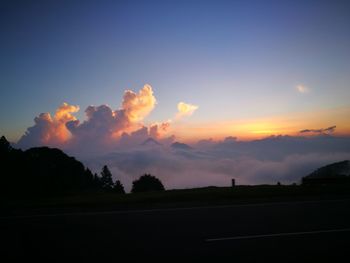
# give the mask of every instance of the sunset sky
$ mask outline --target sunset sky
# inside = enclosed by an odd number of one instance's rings
[[[66,103],[75,107],[70,115],[52,131],[62,137],[71,136],[73,129],[66,129],[66,121],[80,120],[81,125],[87,118],[84,112],[90,105],[108,105],[114,111],[122,110],[124,92],[129,89],[137,94],[148,84],[153,94],[146,98],[153,100],[133,116],[135,108],[129,111],[129,118],[137,118],[137,128],[123,126],[123,132],[132,132],[143,126],[167,124],[167,135],[173,135],[181,141],[190,142],[208,138],[221,139],[232,136],[247,140],[275,135],[298,135],[300,130],[309,129],[314,130],[337,126],[331,131],[336,135],[350,135],[350,4],[346,1],[15,1],[1,1],[0,8],[1,35],[0,48],[0,133],[16,143],[30,126],[34,125],[34,118],[42,113],[50,112],[52,119],[57,108]],[[74,132],[82,135],[84,126],[80,125]],[[113,136],[118,137],[123,133],[113,130]]]

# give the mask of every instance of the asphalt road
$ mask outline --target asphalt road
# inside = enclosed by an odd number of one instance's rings
[[[113,212],[57,214],[0,218],[1,226],[1,258],[9,260],[45,260],[49,262],[60,262],[68,260],[78,260],[123,262],[141,260],[146,262],[159,261],[164,262],[186,260],[212,262],[222,262],[230,260],[234,262],[265,262],[275,260],[281,262],[346,262],[349,258],[350,232],[350,200],[317,201],[240,205],[177,209],[145,210],[123,212],[117,211]]]

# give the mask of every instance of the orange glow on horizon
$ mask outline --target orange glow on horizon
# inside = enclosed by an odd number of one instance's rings
[[[348,119],[350,115],[350,107],[343,107],[334,109],[309,112],[293,113],[283,116],[278,116],[266,118],[232,121],[226,121],[215,123],[184,123],[173,125],[177,127],[172,127],[172,132],[176,133],[176,139],[186,141],[184,142],[192,143],[202,139],[206,139],[221,140],[229,136],[237,137],[241,141],[252,140],[265,138],[269,136],[276,135],[305,136],[313,136],[313,134],[301,134],[300,131],[304,129],[313,129],[326,128],[333,125],[337,126],[336,130],[334,134],[338,136],[350,136],[350,123]]]
[[[139,122],[135,123],[130,121],[120,130],[113,133],[106,143],[119,140],[123,132],[130,134],[143,128],[147,128],[150,136],[161,139],[175,136],[175,140],[187,143],[195,143],[200,140],[207,139],[211,139],[215,141],[219,141],[231,136],[235,137],[240,141],[246,141],[260,139],[275,135],[306,136],[314,136],[316,133],[300,133],[301,130],[308,129],[324,129],[332,126],[336,126],[335,132],[331,134],[338,136],[350,136],[350,124],[349,120],[350,112],[350,107],[341,107],[337,108],[306,112],[292,113],[281,116],[276,116],[263,118],[204,122],[186,119],[179,121],[154,122],[148,123]],[[45,145],[59,145],[64,144],[69,141],[72,136],[71,132],[66,127],[66,122],[78,120],[73,114],[79,110],[79,107],[63,103],[52,117],[49,113],[43,113],[34,119],[36,123],[44,123],[47,128],[42,135],[41,140]]]

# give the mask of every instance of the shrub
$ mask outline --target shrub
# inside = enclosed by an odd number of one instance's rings
[[[157,178],[156,177],[149,174],[145,174],[138,179],[134,181],[133,182],[131,193],[141,192],[158,191],[163,191],[165,190],[163,185],[161,181]]]

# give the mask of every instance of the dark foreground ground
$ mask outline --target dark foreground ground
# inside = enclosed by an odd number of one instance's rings
[[[123,262],[139,260],[146,262],[160,261],[165,262],[173,261],[234,262],[347,262],[349,258],[350,230],[350,199],[343,198],[336,200],[318,200],[273,202],[253,204],[216,205],[180,208],[136,209],[129,211],[106,211],[53,213],[37,215],[32,214],[3,216],[0,218],[1,226],[1,258],[9,260],[44,260],[48,262],[59,262],[70,261]]]

